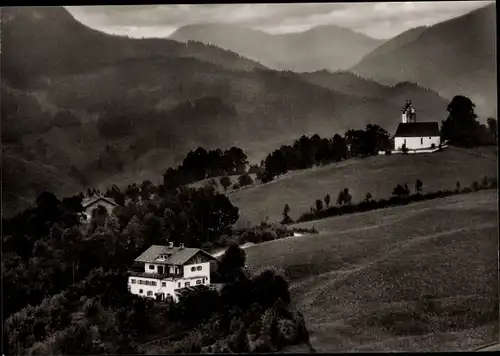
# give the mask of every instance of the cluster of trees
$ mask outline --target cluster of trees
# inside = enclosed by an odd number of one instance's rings
[[[456,190],[439,191],[422,194],[423,182],[418,179],[415,184],[415,193],[411,195],[407,184],[402,185],[398,184],[394,190],[392,198],[386,199],[374,200],[371,193],[367,193],[364,200],[356,204],[349,203],[337,206],[333,206],[326,209],[315,209],[311,207],[309,211],[302,214],[296,222],[302,222],[320,219],[341,215],[380,209],[393,206],[404,205],[414,202],[439,198],[462,193],[469,193],[473,191],[477,191],[483,189],[497,189],[497,178],[492,178],[484,177],[481,182],[473,182],[471,186],[460,190],[460,182],[456,182]]]
[[[228,235],[239,216],[238,209],[232,205],[225,195],[207,189],[181,189],[175,192],[163,192],[152,199],[142,200],[136,198],[142,194],[148,196],[141,190],[128,189],[125,193],[117,192],[128,202],[123,206],[116,207],[114,216],[107,216],[107,211],[95,210],[90,224],[82,226],[80,222],[83,209],[81,205],[83,195],[76,196],[60,200],[53,194],[47,192],[40,194],[35,208],[27,210],[11,219],[2,221],[3,229],[3,285],[10,290],[4,301],[4,318],[27,304],[36,305],[47,295],[53,295],[86,276],[92,269],[102,266],[116,267],[126,265],[152,244],[164,244],[166,239],[192,247],[203,247],[208,248],[224,234]],[[162,187],[144,185],[150,189],[162,191]]]
[[[241,174],[245,173],[248,162],[246,154],[240,148],[234,147],[224,151],[217,149],[208,151],[199,146],[195,151],[191,151],[187,154],[182,163],[177,169],[169,168],[165,173],[163,177],[163,183],[166,189],[174,189],[186,184],[212,177],[236,174]]]
[[[368,124],[364,130],[348,130],[343,137],[337,134],[332,139],[322,138],[316,134],[311,137],[303,135],[291,145],[285,145],[268,155],[263,163],[264,168],[263,172],[258,173],[259,179],[263,182],[271,181],[275,177],[283,174],[291,170],[304,169],[309,168],[315,165],[321,165],[355,156],[367,156],[377,154],[379,150],[386,150],[391,147],[390,137],[387,131],[377,125]]]
[[[447,119],[442,122],[441,133],[442,140],[447,140],[452,144],[457,146],[472,147],[483,145],[487,145],[496,144],[497,140],[497,120],[493,118],[487,118],[487,125],[480,124],[474,111],[475,105],[468,97],[459,95],[454,97],[447,108],[449,115]]]
[[[400,197],[408,197],[410,194],[410,190],[407,184],[405,183],[403,187],[400,183],[395,187],[392,194],[395,196]],[[415,183],[415,194],[421,194],[423,187],[423,182],[419,179],[417,179]]]

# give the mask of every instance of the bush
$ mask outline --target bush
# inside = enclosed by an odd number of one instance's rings
[[[239,184],[242,187],[250,185],[253,183],[253,179],[251,177],[248,173],[245,173],[238,178]]]
[[[476,181],[472,183],[471,187],[473,191],[478,191],[480,188],[480,186],[478,182]]]
[[[236,183],[232,186],[232,190],[233,188],[235,190],[240,189],[241,185],[240,187],[240,184]]]

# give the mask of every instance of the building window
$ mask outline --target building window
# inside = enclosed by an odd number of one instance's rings
[[[433,137],[429,137],[429,141],[431,138]]]
[[[195,267],[191,267],[191,271],[195,271],[197,269]]]
[[[421,144],[423,144],[423,138],[421,138]]]
[[[141,284],[142,286],[143,282],[142,280],[138,280],[138,284]]]
[[[157,286],[157,282],[153,282],[155,281],[151,282],[151,283],[153,286]]]
[[[179,281],[178,286],[179,289],[181,287],[181,283]]]
[[[131,283],[134,284],[136,284],[136,280],[135,279],[131,279]]]
[[[185,287],[189,287],[190,286],[190,282],[185,282]]]
[[[201,265],[200,267],[199,265],[197,268],[198,271],[201,271],[202,269]]]
[[[196,280],[196,284],[198,285],[201,284],[201,280]]]
[[[166,282],[162,282],[162,287],[166,287]]]
[[[152,296],[153,294],[153,292],[152,291],[148,291],[147,294],[147,296]]]
[[[140,289],[139,292],[141,295],[143,293],[143,289]]]
[[[156,269],[155,268],[154,265],[149,265],[149,269],[152,270]]]

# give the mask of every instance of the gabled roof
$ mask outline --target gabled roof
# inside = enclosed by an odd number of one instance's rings
[[[84,198],[82,201],[82,205],[84,209],[85,208],[96,203],[97,202],[102,200],[107,202],[115,206],[119,206],[118,205],[112,198],[95,195],[93,196]]]
[[[197,254],[200,253],[209,258],[215,260],[217,259],[205,251],[197,248],[188,248],[174,247],[170,248],[166,246],[160,245],[152,245],[138,257],[135,260],[135,262],[148,263],[159,263],[169,265],[183,265],[189,260]],[[160,261],[155,260],[162,254],[171,254],[167,259]]]
[[[436,136],[440,136],[439,125],[437,122],[415,122],[411,123],[401,123],[399,124],[396,132],[395,137],[421,137],[430,136],[428,137]]]

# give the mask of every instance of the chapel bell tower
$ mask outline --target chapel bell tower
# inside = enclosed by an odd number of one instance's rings
[[[416,111],[414,106],[412,105],[411,100],[407,100],[404,107],[402,111],[402,123],[412,123],[416,122]]]

